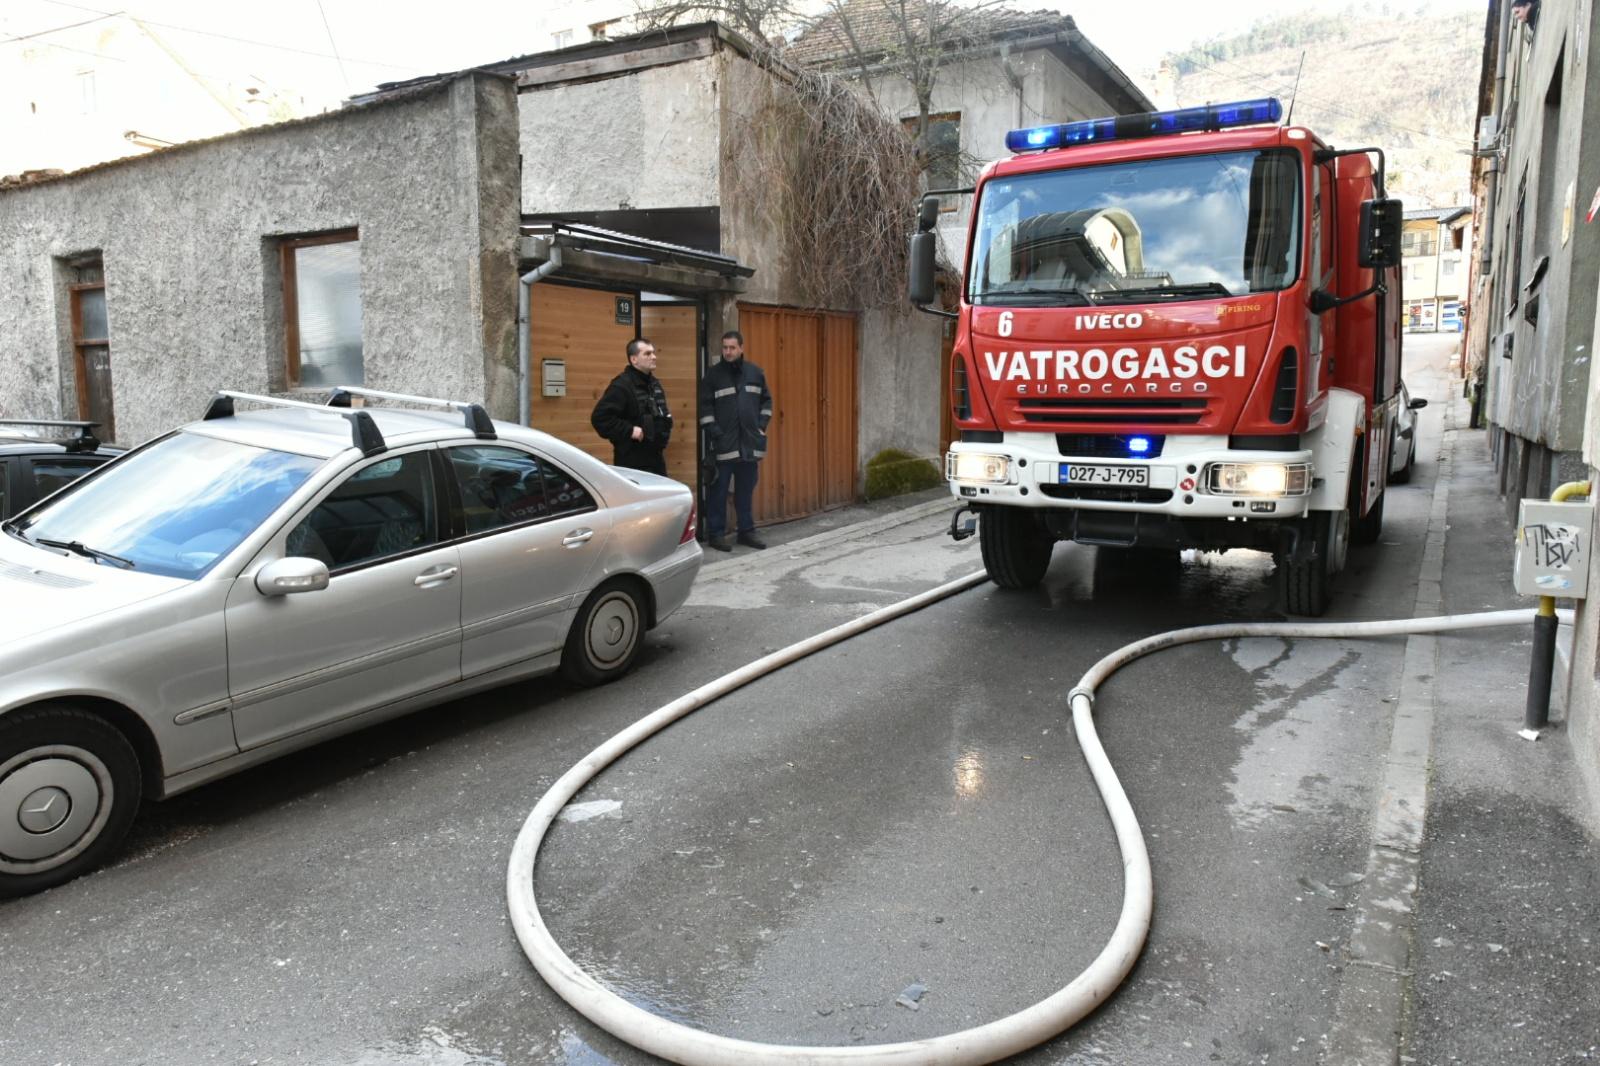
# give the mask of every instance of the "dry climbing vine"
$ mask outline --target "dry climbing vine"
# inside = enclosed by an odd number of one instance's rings
[[[734,191],[763,225],[779,236],[784,250],[783,269],[805,301],[814,306],[844,309],[905,308],[907,245],[918,195],[920,167],[912,141],[842,77],[793,67],[766,51],[756,61],[769,76],[756,79],[757,89],[750,98],[733,101],[723,155],[724,174],[731,175]]]

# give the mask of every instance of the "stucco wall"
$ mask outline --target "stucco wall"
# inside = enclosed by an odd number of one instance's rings
[[[486,366],[514,362],[513,334],[485,327],[484,315],[502,300],[484,297],[485,275],[510,273],[518,219],[512,91],[509,81],[477,74],[417,94],[312,120],[191,145],[34,186],[0,191],[0,410],[11,416],[74,415],[76,399],[59,259],[98,250],[104,261],[115,408],[120,442],[135,443],[198,416],[215,389],[281,390],[284,378],[283,323],[275,238],[353,227],[359,228],[365,381],[371,387],[466,398],[486,397]],[[506,415],[506,396],[487,396],[497,414]]]
[[[726,52],[720,52],[706,58],[651,68],[592,82],[564,83],[524,90],[519,96],[524,208],[529,213],[710,206],[718,205],[718,79]]]
[[[1575,762],[1586,785],[1590,813],[1600,823],[1600,602],[1600,551],[1590,549],[1588,583],[1589,599],[1578,604],[1570,664],[1566,680],[1564,705],[1568,732],[1576,754]],[[1591,486],[1600,486],[1600,441],[1594,422],[1599,417],[1596,385],[1591,383],[1589,395],[1590,427],[1584,441],[1584,455]],[[1594,352],[1600,345],[1600,310],[1596,311],[1587,351]]]
[[[1516,435],[1558,452],[1577,452],[1585,427],[1596,282],[1600,272],[1600,233],[1581,219],[1589,198],[1600,179],[1600,136],[1592,117],[1600,113],[1600,79],[1590,79],[1595,40],[1593,16],[1575,19],[1576,0],[1546,0],[1541,9],[1537,31],[1516,75],[1517,99],[1508,157],[1501,175],[1495,208],[1496,296],[1491,314],[1496,342],[1509,332],[1513,339],[1513,359],[1502,360],[1498,343],[1490,344],[1493,388],[1490,410],[1494,421]],[[1526,189],[1520,278],[1510,277],[1519,189]],[[1545,102],[1558,62],[1561,66],[1559,122],[1547,129]],[[1541,256],[1550,258],[1547,270],[1533,293],[1523,292]],[[1532,295],[1538,298],[1538,322],[1527,323],[1523,313]],[[1561,242],[1571,189],[1571,233]],[[1513,34],[1512,51],[1520,53],[1519,32]],[[1543,149],[1550,137],[1556,138],[1553,154]],[[1515,291],[1518,305],[1511,311],[1508,297]]]

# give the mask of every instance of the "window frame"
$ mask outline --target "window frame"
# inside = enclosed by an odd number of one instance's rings
[[[450,515],[451,543],[467,543],[577,515],[596,513],[604,507],[603,499],[590,483],[572,470],[568,464],[556,462],[538,451],[511,441],[497,439],[493,441],[460,441],[440,442],[437,448],[438,458],[437,470],[443,474]],[[498,448],[522,454],[540,464],[541,481],[545,481],[547,465],[553,466],[565,473],[583,488],[590,501],[588,506],[546,513],[533,518],[472,533],[467,532],[464,502],[454,463],[448,452],[462,448]]]
[[[948,187],[954,188],[963,186],[961,169],[962,163],[961,135],[962,131],[962,111],[931,112],[927,117],[930,129],[937,122],[951,122],[955,125],[956,139],[954,166],[955,172]],[[961,204],[958,196],[940,197],[940,214],[958,212]],[[916,126],[919,116],[913,115],[900,119],[902,128],[915,146],[916,140]],[[941,187],[934,180],[933,170],[931,166],[924,171],[929,188]]]
[[[74,373],[79,418],[85,420],[90,418],[87,367],[88,350],[95,348],[106,348],[109,354],[109,308],[104,277],[103,260],[96,256],[91,260],[86,260],[74,267],[76,271],[98,274],[97,280],[68,283],[67,289],[69,294]],[[106,304],[106,337],[90,337],[85,334],[83,324],[83,300],[85,293],[99,291]]]
[[[288,389],[300,388],[300,360],[299,351],[300,329],[298,316],[297,270],[295,260],[297,249],[342,243],[359,243],[359,227],[352,227],[318,234],[280,239],[279,243],[280,273],[285,341],[285,384]]]

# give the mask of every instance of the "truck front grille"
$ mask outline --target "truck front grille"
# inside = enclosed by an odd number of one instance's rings
[[[1126,424],[1187,426],[1199,424],[1208,412],[1208,401],[1204,398],[1163,398],[1149,397],[1125,399],[1036,398],[1021,398],[1017,403],[1026,423]]]
[[[1165,437],[1161,435],[1141,434],[1116,435],[1110,434],[1058,433],[1055,437],[1058,450],[1063,457],[1128,458],[1146,459],[1159,457],[1163,449]],[[1134,437],[1142,438],[1146,443],[1144,451],[1134,451],[1129,442]]]

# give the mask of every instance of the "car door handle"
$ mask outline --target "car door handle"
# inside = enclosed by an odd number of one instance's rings
[[[562,542],[566,548],[576,548],[582,546],[594,536],[594,530],[587,528],[579,528],[565,535]]]
[[[445,564],[432,567],[418,574],[413,583],[419,587],[428,587],[452,579],[460,572],[457,566]]]

